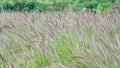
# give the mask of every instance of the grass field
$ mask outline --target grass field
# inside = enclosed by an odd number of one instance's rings
[[[116,13],[95,14],[93,13],[84,13],[74,12],[69,12],[49,13],[30,12],[32,13],[22,12],[0,12],[0,68],[120,68],[120,14]]]

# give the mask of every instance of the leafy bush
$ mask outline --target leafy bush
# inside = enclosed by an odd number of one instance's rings
[[[24,7],[25,3],[16,2],[14,5],[14,9],[12,10],[17,11],[22,11]]]
[[[13,10],[13,3],[8,1],[4,1],[0,3],[0,10]]]
[[[104,9],[105,8],[109,8],[107,7],[111,6],[111,2],[106,2],[108,3],[104,3],[100,4],[97,6],[100,13],[103,13]]]

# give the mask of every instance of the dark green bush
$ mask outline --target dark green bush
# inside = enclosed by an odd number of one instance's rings
[[[86,2],[81,6],[84,7],[91,9],[92,11],[96,11],[98,4],[98,2],[96,1],[89,1],[91,2]]]
[[[17,11],[22,11],[23,9],[24,7],[25,9],[25,3],[17,2],[14,4],[14,9],[12,10]]]
[[[57,3],[53,4],[53,10],[58,11],[64,10],[66,8],[66,4],[62,3]]]
[[[3,2],[1,2],[0,5],[0,10],[13,10],[14,6],[13,3],[12,3],[5,1]]]
[[[29,2],[25,4],[23,9],[26,11],[35,10],[36,7],[40,5],[39,4],[38,2]]]

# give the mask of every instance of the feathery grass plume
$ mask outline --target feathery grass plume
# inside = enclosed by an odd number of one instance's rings
[[[46,13],[32,12],[1,12],[0,15],[0,29],[2,29],[2,31],[0,31],[0,61],[0,68],[11,67],[18,68],[18,67],[22,68],[26,67],[27,68],[31,67],[32,68],[37,68],[41,67],[46,68],[62,68],[60,67],[67,68],[119,68],[120,66],[120,18],[120,14],[116,13],[109,13],[109,12],[101,14],[95,14],[91,12],[87,13],[82,13],[70,11],[71,12]]]

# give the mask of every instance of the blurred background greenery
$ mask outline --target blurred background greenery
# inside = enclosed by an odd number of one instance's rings
[[[38,11],[42,12],[49,11],[58,11],[69,10],[73,10],[78,11],[83,8],[85,7],[91,9],[92,11],[96,11],[99,10],[99,12],[103,12],[105,8],[108,8],[112,6],[118,5],[120,2],[120,0],[0,0],[0,11],[4,11],[2,10],[7,11]]]

